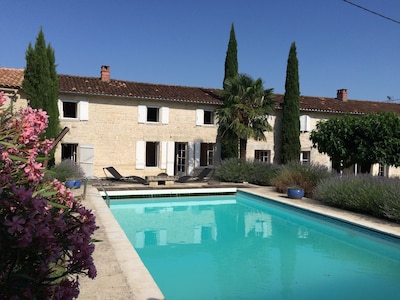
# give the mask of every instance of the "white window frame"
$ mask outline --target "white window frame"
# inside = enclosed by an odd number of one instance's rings
[[[254,157],[256,161],[264,162],[266,163],[270,163],[271,153],[271,151],[270,150],[256,149],[254,153]],[[260,154],[257,158],[257,153],[265,153],[261,155]]]
[[[311,162],[311,151],[301,151],[300,156],[300,163],[303,165],[309,165]]]
[[[198,109],[196,109],[196,125],[199,126],[208,126],[215,125],[215,115],[214,111],[210,110]],[[211,115],[212,122],[210,123],[205,123],[205,121],[206,113],[210,113]]]
[[[138,123],[160,124],[168,124],[169,122],[169,107],[145,106],[147,105],[138,105]],[[158,116],[157,121],[148,121],[148,109],[157,109],[158,111]]]
[[[71,120],[89,121],[89,102],[84,100],[78,100],[80,101],[72,100],[58,100],[58,104],[59,114],[60,119]],[[65,117],[64,114],[64,103],[72,103],[76,104],[76,117]]]
[[[379,163],[378,168],[378,176],[387,177],[389,177],[389,166],[384,164]]]
[[[198,143],[200,144],[199,154],[199,166],[202,167],[212,166],[215,164],[215,160],[216,144],[214,143]],[[203,150],[202,152],[204,146],[205,150],[205,153]],[[204,156],[205,158],[205,164],[204,161]],[[211,149],[209,149],[210,147],[211,145]],[[202,163],[203,161],[203,165]]]

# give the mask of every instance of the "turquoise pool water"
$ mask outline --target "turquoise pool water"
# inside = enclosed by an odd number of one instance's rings
[[[238,191],[237,195],[166,198],[154,198],[150,200],[111,200],[111,210],[164,294],[167,300],[194,299],[389,299],[400,299],[400,243],[398,239],[373,232],[292,208],[260,197]]]

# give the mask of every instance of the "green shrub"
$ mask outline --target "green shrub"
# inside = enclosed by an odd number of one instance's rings
[[[254,162],[239,160],[241,159],[232,158],[222,161],[220,165],[216,167],[214,174],[215,178],[221,181],[228,182],[247,182],[259,185],[271,185],[271,180],[277,173],[279,169],[279,166],[271,164],[259,162]]]
[[[350,176],[336,177],[327,179],[319,183],[314,192],[314,198],[332,206],[353,211],[367,214],[382,218],[388,218],[398,222],[400,221],[400,182],[398,179],[379,177],[368,175]]]
[[[246,179],[247,182],[258,185],[267,186],[271,185],[271,181],[276,175],[279,172],[280,168],[278,165],[266,163],[258,161],[253,161],[255,162],[247,162]]]
[[[333,176],[326,167],[318,164],[313,164],[303,165],[299,163],[295,162],[291,162],[281,167],[276,177],[271,180],[272,185],[276,187],[277,191],[281,193],[286,193],[289,187],[299,187],[305,190],[305,196],[310,197],[312,194],[314,189],[320,181],[324,179]]]
[[[60,182],[64,182],[68,178],[82,178],[84,177],[84,173],[81,167],[77,164],[71,160],[67,159],[65,160],[51,168],[49,172],[47,172],[46,177],[51,179],[55,178],[59,180]]]
[[[221,162],[221,164],[217,166],[214,173],[214,177],[219,180],[221,181],[230,182],[241,182],[246,181],[244,173],[246,172],[246,162],[244,162],[238,159],[232,158],[231,158]]]

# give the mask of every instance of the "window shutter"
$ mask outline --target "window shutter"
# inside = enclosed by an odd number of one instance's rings
[[[198,168],[200,165],[200,159],[201,147],[201,143],[199,142],[195,142],[195,168]]]
[[[58,103],[59,118],[63,118],[64,117],[63,108],[63,102],[59,99],[58,98],[58,102],[57,105]]]
[[[163,141],[162,143],[161,141],[161,159],[160,168],[162,169],[166,169],[167,167],[167,142]]]
[[[145,141],[136,141],[136,169],[144,169],[145,167],[145,148],[146,144]]]
[[[89,105],[88,101],[80,101],[79,104],[79,116],[80,120],[85,121],[89,120]]]
[[[308,132],[310,131],[311,123],[311,118],[307,115],[303,115],[301,116],[300,117],[300,131],[303,132]]]
[[[162,124],[168,124],[169,122],[169,107],[162,107],[161,110],[161,120]]]
[[[188,142],[188,175],[194,175],[194,142]]]
[[[92,144],[87,144],[83,145],[79,145],[79,164],[82,168],[85,174],[85,176],[93,176],[94,172],[94,145]]]
[[[138,105],[138,123],[145,123],[147,119],[147,107],[143,105]]]
[[[174,171],[175,167],[174,163],[175,161],[175,143],[171,141],[170,141],[168,142],[167,143],[167,157],[166,166],[167,174],[171,176],[174,175]]]
[[[196,125],[203,125],[204,123],[204,110],[202,109],[196,109]]]

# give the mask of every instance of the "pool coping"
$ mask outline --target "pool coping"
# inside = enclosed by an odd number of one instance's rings
[[[79,297],[86,300],[115,299],[161,300],[165,298],[161,291],[120,226],[112,214],[109,208],[97,189],[88,185],[85,199],[83,204],[88,208],[93,210],[96,216],[96,223],[100,228],[96,233],[102,241],[97,245],[94,255],[95,264],[98,270],[98,275],[93,281],[85,277],[80,279],[81,293]],[[364,227],[400,238],[400,224],[390,222],[368,216],[341,210],[327,206],[315,200],[307,198],[297,199],[290,199],[283,194],[276,193],[272,187],[262,187],[262,186],[227,188],[223,186],[215,188],[206,188],[199,186],[198,188],[180,189],[146,190],[124,191],[124,196],[130,193],[150,195],[195,193],[213,193],[227,191],[240,191],[259,196],[295,207],[331,217],[340,220],[360,225]],[[82,192],[77,190],[75,194]]]

